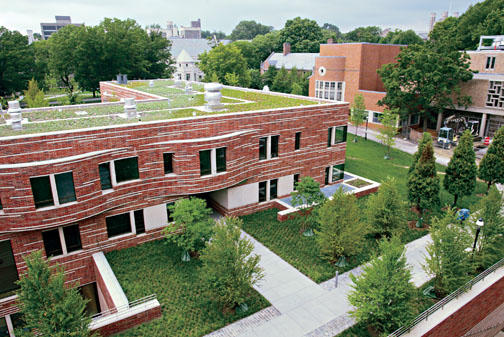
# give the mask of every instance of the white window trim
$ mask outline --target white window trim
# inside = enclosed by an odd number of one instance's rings
[[[78,226],[78,224],[70,224],[72,225],[61,226],[57,228],[62,249],[62,253],[63,254],[50,257],[51,260],[71,255],[78,253],[83,251],[82,246],[82,236],[81,239],[81,249],[74,251],[73,251],[69,253],[67,250],[66,242],[64,237],[63,228],[66,227],[76,225]],[[54,230],[52,229],[48,230],[44,230],[43,232],[48,232],[46,231]],[[79,228],[79,236],[80,234],[80,226]]]
[[[256,195],[259,195],[259,184],[263,182],[266,182],[266,200],[264,201],[259,201],[259,203],[264,203],[269,202],[272,200],[278,199],[278,187],[279,181],[278,183],[278,178],[274,178],[269,180],[263,181],[257,183],[258,189],[258,194]],[[277,181],[277,198],[273,199],[271,199],[270,191],[271,181],[276,179]]]
[[[77,200],[72,202],[64,203],[65,204],[60,204],[59,197],[57,190],[55,178],[55,175],[57,175],[70,172],[72,173],[72,178],[74,185],[74,191],[76,198],[77,199],[77,195],[75,189],[75,182],[73,179],[73,172],[74,171],[70,170],[69,171],[65,171],[46,175],[42,175],[30,177],[31,178],[36,178],[49,176],[51,191],[51,192],[53,199],[54,205],[36,208],[37,212],[39,210],[46,210],[53,209],[59,207],[63,207],[76,204]],[[3,211],[3,209],[1,212],[2,215]]]
[[[331,164],[329,167],[329,177],[328,181],[330,185],[331,184],[336,181],[333,181],[333,167],[337,165],[342,165],[340,164]],[[338,181],[342,179],[337,179],[339,180],[335,180]]]
[[[142,181],[141,180],[141,178],[130,180],[125,181],[121,182],[117,182],[115,170],[115,161],[118,160],[133,158],[137,158],[138,161],[138,156],[130,156],[128,157],[120,158],[113,160],[105,162],[99,163],[100,166],[100,164],[109,163],[109,168],[112,188],[104,190],[102,190],[102,194],[104,194],[108,193],[114,189],[115,187],[120,186],[134,182]],[[140,170],[140,168],[137,169]]]
[[[134,212],[140,210],[144,210],[143,207],[142,209],[134,210],[133,210],[126,212],[125,213],[129,213],[130,223],[130,228],[131,232],[129,232],[108,238],[108,240],[113,240],[131,235],[138,235],[138,236],[146,234],[146,231],[145,233],[137,234],[136,231],[136,224],[134,214]],[[125,214],[123,213],[118,213],[120,214],[114,214],[116,215]]]
[[[201,175],[201,170],[200,172],[200,176],[203,177],[208,177],[220,175],[227,173],[227,148],[226,146],[222,146],[222,147],[207,149],[200,150],[200,152],[203,151],[210,151],[211,174]],[[226,150],[226,171],[221,172],[217,172],[217,165],[216,150],[221,148],[225,148]],[[168,174],[164,176],[171,175],[176,175],[174,174]]]
[[[345,101],[345,91],[346,83],[343,81],[330,81],[316,80],[315,89],[315,97],[317,98],[331,100],[341,102]],[[330,99],[331,87],[331,83],[335,83],[334,92],[334,99]],[[337,98],[339,91],[341,94],[341,100],[338,100]],[[325,82],[329,83],[329,87],[327,90],[325,87]],[[341,90],[338,89],[338,84],[342,83]],[[324,98],[325,94],[326,91],[328,94],[328,98]]]
[[[339,125],[341,126],[336,126],[330,127],[331,131],[331,146],[340,145],[338,144],[346,143],[344,142],[340,142],[336,143],[335,141],[335,137],[336,131],[335,133],[336,128],[344,127],[347,125]]]

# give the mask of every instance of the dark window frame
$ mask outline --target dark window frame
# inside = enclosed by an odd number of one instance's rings
[[[82,250],[82,242],[80,232],[80,228],[78,224],[74,224],[72,225],[64,226],[62,229],[63,233],[63,237],[65,241],[65,245],[67,252],[67,254],[69,254],[76,251]],[[77,230],[72,232],[72,231],[75,227]],[[66,235],[71,239],[69,240]],[[70,241],[71,245],[68,245]],[[74,241],[73,243],[71,242]]]
[[[299,150],[301,146],[301,134],[303,133],[299,132],[296,132],[295,135],[295,150]]]
[[[138,156],[131,157],[123,158],[114,160],[115,180],[117,184],[123,183],[129,181],[137,180],[140,178],[139,173],[139,169]],[[129,160],[130,164],[123,167],[118,168],[118,164],[127,163]],[[132,169],[136,169],[134,173],[127,171]],[[134,161],[133,166],[131,163]]]
[[[30,183],[33,197],[35,206],[35,208],[41,208],[54,206],[55,204],[54,196],[52,190],[50,175],[46,175],[44,176],[30,177]],[[49,188],[49,193],[47,196],[42,193],[37,192],[34,189],[34,182],[36,182],[35,187],[44,186]],[[38,182],[42,180],[43,178],[44,182]]]
[[[271,158],[275,158],[279,157],[279,135],[274,135],[270,137],[270,150]]]
[[[333,127],[329,127],[331,128],[328,128],[328,132],[327,147],[331,147],[332,145],[332,133]]]
[[[199,151],[200,169],[200,176],[212,175],[212,164],[211,166],[212,161],[211,159],[212,155],[212,151],[209,149],[207,150],[201,150]],[[202,160],[205,159],[207,152],[208,154],[208,167],[206,167],[207,164]]]
[[[259,202],[263,202],[267,201],[267,181],[261,181],[263,182],[259,182],[259,187],[258,192],[259,198]]]
[[[226,172],[227,169],[226,164],[227,166],[226,160],[227,162],[227,152],[226,147],[220,147],[222,148],[218,148],[215,150],[216,156],[216,172],[219,173]]]
[[[344,179],[345,166],[344,162],[343,164],[340,164],[332,165],[332,182],[334,183],[336,181]],[[335,173],[334,171],[335,169],[339,171],[339,176],[336,177],[336,180],[335,177]]]
[[[327,185],[330,183],[330,178],[329,180],[330,174],[330,167],[326,167],[325,170],[325,178],[324,182],[326,186]]]
[[[123,213],[114,215],[112,216],[106,217],[106,224],[107,234],[109,239],[112,238],[123,235],[132,234],[131,221],[130,214],[128,211],[127,213]],[[119,224],[115,223],[111,223],[112,219],[119,219],[119,217],[124,217],[124,219],[126,219],[125,215],[127,215],[127,221],[124,223]],[[126,227],[127,224],[127,229]],[[112,231],[112,236],[111,234]]]
[[[293,189],[294,191],[298,188],[296,186],[299,182],[300,178],[300,174],[298,173],[297,173],[293,175],[293,180],[294,184],[293,185]]]
[[[60,256],[63,255],[63,248],[58,228],[48,230],[42,232],[42,239],[46,255],[48,258],[56,256]]]
[[[259,139],[259,160],[265,160],[267,159],[267,155],[268,137],[262,137],[260,138]]]
[[[169,223],[173,222],[174,221],[173,216],[173,212],[168,208],[175,205],[175,202],[169,202],[167,203],[166,203],[167,221]]]
[[[271,179],[270,182],[269,191],[270,189],[270,196],[269,200],[276,199],[278,196],[278,179]]]
[[[5,251],[1,250],[0,251],[3,257],[1,265],[4,271],[0,274],[0,293],[6,293],[18,289],[19,285],[15,282],[19,280],[19,275],[12,248],[11,240],[2,240],[0,243],[0,248],[5,249]]]
[[[77,201],[76,196],[74,180],[72,171],[65,172],[54,174],[54,180],[56,187],[57,194],[58,200],[59,205]],[[70,182],[61,180],[64,176],[67,177],[70,173]],[[66,191],[66,196],[65,194]]]
[[[141,234],[145,233],[145,223],[144,210],[142,209],[138,210],[134,210],[135,230],[136,234]]]
[[[98,168],[100,178],[101,190],[106,190],[113,189],[112,179],[111,174],[110,162],[99,163]]]
[[[340,126],[334,127],[334,131],[335,135],[334,143],[335,145],[338,144],[343,143],[347,141],[347,127],[346,125],[344,126]],[[339,131],[342,130],[342,132]],[[342,135],[341,136],[341,137],[338,136]]]
[[[168,174],[174,173],[173,166],[173,153],[171,152],[165,152],[167,153],[163,153],[163,161],[164,173],[165,175]]]

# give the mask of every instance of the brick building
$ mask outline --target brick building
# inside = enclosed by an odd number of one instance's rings
[[[379,118],[384,108],[376,103],[386,95],[385,89],[377,71],[382,65],[394,62],[402,46],[396,45],[369,43],[333,43],[320,44],[320,54],[315,59],[315,65],[313,73],[310,79],[309,96],[338,101],[352,102],[357,94],[361,94],[364,98],[365,104],[368,112],[369,127],[376,128],[381,125]],[[400,121],[400,126],[406,130],[407,126],[419,124],[419,117],[414,115]]]
[[[320,55],[317,53],[292,53],[290,43],[285,42],[287,43],[283,43],[283,49],[282,53],[272,52],[264,62],[261,62],[260,69],[261,74],[263,74],[271,67],[278,69],[284,68],[289,71],[296,67],[298,73],[305,74],[311,74],[313,70],[315,63],[315,58]]]
[[[116,101],[122,97],[136,97],[147,108],[150,101],[156,103],[156,114],[148,118],[151,111],[144,111],[142,119],[129,120],[121,117],[123,103],[117,102],[68,107],[68,117],[35,123],[30,121],[50,115],[51,108],[25,109],[22,114],[28,118],[19,134],[8,126],[0,124],[0,336],[8,336],[19,321],[16,304],[15,282],[25,269],[23,256],[35,250],[42,250],[45,256],[64,267],[68,281],[78,281],[82,286],[81,293],[89,299],[88,312],[97,315],[91,326],[107,335],[160,315],[160,306],[155,299],[146,299],[141,311],[126,298],[103,254],[108,251],[132,246],[163,237],[161,231],[171,219],[167,206],[178,199],[193,196],[205,198],[210,206],[224,214],[244,214],[271,207],[275,198],[291,194],[296,179],[309,175],[322,184],[338,182],[344,165],[348,104],[312,99],[302,104],[295,104],[301,97],[243,89],[243,94],[264,95],[292,102],[285,107],[240,111],[239,105],[233,112],[213,114],[204,112],[199,108],[192,111],[171,109],[159,118],[161,104],[172,104],[165,98],[108,82],[101,82],[101,91],[105,100]],[[118,317],[105,321],[100,319],[112,313]],[[66,116],[66,106],[57,113]],[[103,116],[87,116],[105,112]]]

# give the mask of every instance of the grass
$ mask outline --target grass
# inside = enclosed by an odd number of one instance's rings
[[[205,290],[199,276],[200,261],[193,259],[187,263],[181,262],[182,251],[172,244],[165,244],[165,240],[158,240],[127,249],[109,252],[106,256],[129,301],[141,298],[155,293],[162,307],[162,317],[119,334],[119,336],[160,336],[181,337],[198,337],[209,333],[237,320],[250,315],[268,306],[268,302],[252,288],[248,302],[249,310],[244,314],[228,313],[224,314],[219,306],[212,301],[212,295]]]
[[[345,182],[345,183],[352,186],[359,188],[370,185],[372,184],[364,180],[360,179],[355,179],[347,182]]]
[[[303,237],[299,231],[300,225],[293,220],[278,222],[276,218],[277,209],[260,212],[243,217],[244,222],[243,229],[310,278],[318,283],[333,277],[336,269],[332,264],[320,257],[319,251],[314,237]],[[392,150],[392,158],[388,160],[383,160],[384,147],[376,142],[360,139],[358,143],[348,142],[347,147],[345,169],[349,172],[380,182],[390,176],[395,177],[403,200],[407,200],[407,193],[406,182],[408,169],[412,159],[412,155],[395,149]],[[344,268],[338,268],[340,273],[344,272],[364,263],[376,252],[377,243],[374,237],[368,237],[365,244],[366,248],[361,254],[349,259],[349,265]],[[480,198],[475,194],[485,192],[485,184],[479,182],[473,195],[460,199],[459,206],[471,209]],[[426,229],[414,229],[406,228],[403,232],[401,238],[404,243],[410,242],[429,233]],[[443,189],[441,193],[442,206],[449,204],[453,201],[453,197]],[[362,197],[358,202],[361,209],[365,209],[368,197]],[[408,216],[408,220],[416,220],[416,215],[411,211]],[[433,211],[434,216],[441,214],[441,206]],[[444,172],[445,167],[438,165],[438,172]],[[365,221],[364,215],[361,215],[361,220]]]

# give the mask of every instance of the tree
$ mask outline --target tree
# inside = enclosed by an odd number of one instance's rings
[[[371,326],[382,333],[389,334],[410,321],[414,316],[415,287],[410,281],[411,273],[406,263],[404,247],[396,236],[389,240],[383,239],[379,245],[381,256],[373,258],[369,264],[363,267],[363,273],[358,277],[350,274],[353,289],[348,295],[348,300],[356,308],[350,311],[350,315],[356,318],[358,322],[362,322]]]
[[[273,91],[285,93],[290,93],[292,89],[292,84],[290,80],[289,72],[283,67],[276,73],[271,89]]]
[[[269,67],[265,73],[264,71],[263,78],[264,85],[266,85],[271,89],[274,81],[278,72],[278,70],[273,66],[269,66]]]
[[[344,35],[344,39],[349,42],[362,42],[379,43],[381,36],[381,32],[382,32],[380,28],[376,26],[368,26],[366,27],[359,27],[345,34]]]
[[[206,74],[216,74],[220,83],[229,84],[226,80],[225,76],[229,73],[234,73],[238,78],[239,86],[248,87],[250,80],[249,74],[247,70],[247,62],[239,48],[232,44],[227,45],[219,44],[219,45],[210,50],[199,55],[200,62],[197,66]]]
[[[260,65],[263,60],[259,58],[256,49],[255,45],[251,42],[247,41],[236,41],[231,44],[239,48],[241,53],[246,60],[247,62],[247,67],[251,69],[259,69]]]
[[[48,65],[49,61],[49,45],[48,40],[34,41],[31,46],[33,46],[34,52],[34,61],[35,59],[34,68],[34,78],[37,82],[41,89],[45,90],[49,89],[49,83],[46,83],[46,80],[50,77]]]
[[[260,70],[256,69],[249,69],[248,71],[250,78],[250,82],[249,87],[255,89],[262,89],[263,87],[262,76],[261,78]]]
[[[377,137],[387,148],[387,152],[384,159],[390,159],[390,154],[391,146],[395,145],[395,136],[397,135],[398,129],[397,125],[399,116],[396,112],[397,110],[391,111],[393,110],[385,109],[383,113],[381,114],[380,121],[382,125],[379,129],[379,133]]]
[[[280,41],[290,43],[292,52],[297,53],[303,52],[318,53],[320,44],[323,38],[322,30],[318,25],[316,21],[308,19],[301,19],[301,17],[297,17],[286,21],[284,28],[280,32]]]
[[[334,263],[338,258],[346,256],[347,257],[356,255],[364,250],[365,235],[368,231],[366,224],[360,221],[360,215],[361,211],[357,203],[356,197],[352,194],[347,194],[340,188],[332,197],[332,199],[324,203],[317,212],[317,216],[320,229],[315,231],[316,235],[316,241],[319,247],[322,257]]]
[[[480,163],[478,173],[478,177],[483,180],[487,182],[487,194],[492,184],[497,183],[504,184],[504,127],[500,127],[494,135],[493,140],[488,149],[486,153],[483,157]]]
[[[341,32],[338,26],[328,23],[324,23],[321,28],[324,30],[334,33],[336,39],[340,39],[342,36]]]
[[[351,123],[355,126],[355,131],[354,142],[357,142],[358,129],[359,125],[363,123],[364,122],[367,115],[366,107],[365,105],[364,98],[361,94],[357,94],[354,99],[354,101],[351,107],[351,112],[350,119]]]
[[[304,235],[310,235],[311,231],[307,232],[309,224],[315,222],[315,216],[316,210],[324,203],[326,199],[325,195],[321,192],[319,183],[311,177],[307,176],[302,178],[295,186],[295,190],[291,193],[292,201],[292,205],[295,207],[300,206],[301,220],[301,231],[307,233]]]
[[[426,144],[430,142],[432,143],[432,138],[430,133],[426,132],[424,132],[420,141],[418,144],[417,150],[414,154],[413,156],[413,160],[408,172],[408,176],[413,172],[423,152],[423,150]]]
[[[82,337],[90,336],[89,325],[92,319],[85,313],[86,301],[81,296],[75,284],[70,287],[65,286],[64,271],[57,265],[52,273],[48,262],[42,258],[42,251],[35,251],[25,258],[27,269],[25,276],[18,281],[21,288],[18,293],[18,304],[25,323],[24,328],[29,332],[23,332],[23,335],[34,336],[46,336],[65,337],[69,336]]]
[[[17,31],[11,31],[2,26],[0,28],[0,96],[7,96],[22,90],[26,88],[29,80],[33,77],[33,72],[35,64],[34,53],[33,47],[28,44],[28,38]]]
[[[201,32],[201,38],[206,39],[211,38],[209,39],[213,39],[214,37],[218,40],[221,40],[226,38],[226,34],[224,32],[220,31],[213,31],[213,32],[206,30],[202,31]]]
[[[39,89],[37,81],[33,79],[28,82],[28,89],[24,91],[24,99],[26,102],[29,108],[43,107],[48,105],[47,101],[45,100],[45,96],[43,91]]]
[[[239,82],[239,77],[234,73],[226,73],[224,79],[226,84],[230,85],[231,86],[239,86],[240,80]]]
[[[147,46],[144,52],[145,52],[144,58],[147,63],[145,71],[142,77],[147,79],[154,78],[171,78],[174,71],[173,63],[174,64],[170,50],[171,46],[171,41],[163,37],[160,32],[151,32],[147,37]]]
[[[419,212],[423,215],[424,211],[440,204],[439,194],[440,188],[440,180],[437,175],[433,148],[431,139],[425,143],[425,144],[420,158],[414,169],[408,177],[407,183],[408,191],[408,198],[410,202],[414,204]]]
[[[456,206],[459,196],[464,196],[471,195],[475,188],[476,184],[477,169],[475,153],[473,147],[473,138],[470,131],[466,130],[461,137],[459,142],[454,152],[446,169],[446,174],[443,183],[444,188],[451,194],[454,195],[453,207]]]
[[[93,92],[93,97],[99,89],[99,83],[101,80],[110,79],[110,77],[104,77],[104,67],[105,49],[104,51],[105,34],[104,30],[99,27],[86,26],[80,35],[75,52],[75,78],[82,89]]]
[[[196,252],[203,248],[205,243],[212,235],[215,221],[210,216],[212,212],[206,205],[205,200],[193,197],[177,200],[174,205],[169,206],[174,222],[170,223],[163,231],[164,235],[168,242],[174,243],[184,250],[183,258],[187,259],[187,252]]]
[[[259,35],[254,38],[251,43],[254,47],[256,54],[256,58],[261,62],[265,61],[270,54],[275,51],[281,51],[282,47],[282,44],[280,40],[280,31],[273,31],[263,35]]]
[[[398,182],[393,178],[388,177],[385,181],[382,182],[378,193],[371,195],[368,200],[366,209],[365,209],[367,221],[373,232],[381,236],[385,236],[390,237],[395,234],[400,234],[406,227],[407,214],[404,203],[398,188]]]
[[[396,31],[391,31],[384,37],[380,38],[380,43],[387,44],[411,45],[416,44],[423,44],[425,41],[412,30],[408,30],[404,31],[400,30],[394,30]]]
[[[269,33],[274,27],[264,25],[257,22],[253,20],[248,21],[244,20],[238,23],[238,24],[233,30],[229,38],[234,41],[239,40],[251,40],[258,35],[263,35]]]
[[[304,93],[303,86],[300,84],[296,82],[292,84],[292,87],[291,94],[298,95],[303,95]]]
[[[501,259],[504,251],[504,216],[501,212],[504,207],[503,195],[494,187],[492,187],[487,196],[486,196],[480,200],[478,217],[482,218],[484,222],[484,226],[481,230],[479,248],[474,256],[477,267],[481,270],[486,269]]]
[[[384,98],[379,101],[379,105],[384,105],[390,108],[397,108],[402,115],[417,114],[423,117],[425,132],[428,119],[434,119],[437,114],[447,108],[455,109],[455,104],[462,106],[468,106],[471,101],[470,96],[461,94],[460,83],[469,81],[473,75],[469,68],[469,55],[452,49],[448,44],[429,41],[424,44],[416,44],[402,49],[396,58],[397,62],[384,65],[378,71],[387,93]]]
[[[234,308],[245,303],[250,294],[252,286],[262,279],[264,275],[262,269],[259,265],[260,258],[257,254],[252,255],[253,245],[250,240],[244,237],[242,239],[240,228],[242,225],[242,220],[235,217],[227,217],[220,220],[215,227],[215,232],[211,240],[206,245],[201,254],[201,259],[202,263],[201,274],[204,282],[214,298],[225,308]]]
[[[426,263],[424,267],[427,272],[434,276],[434,286],[437,294],[443,296],[452,292],[465,283],[470,277],[468,273],[470,270],[470,254],[466,249],[471,247],[472,238],[464,226],[456,218],[455,211],[449,210],[441,219],[435,218],[431,224],[430,231],[432,242],[427,247]]]

